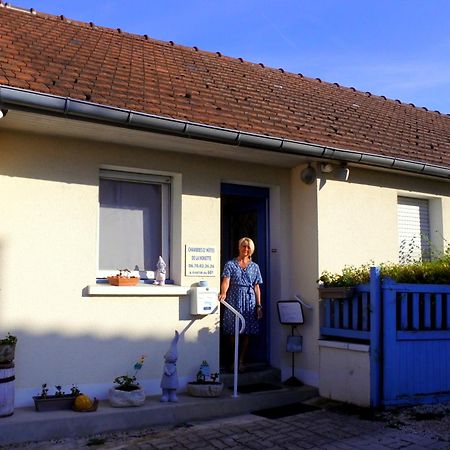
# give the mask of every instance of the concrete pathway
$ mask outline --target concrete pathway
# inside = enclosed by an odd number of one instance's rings
[[[392,412],[379,414],[365,419],[358,410],[349,410],[345,405],[319,400],[322,409],[273,420],[249,414],[206,422],[188,423],[175,427],[155,427],[132,432],[111,433],[90,437],[8,446],[3,449],[58,449],[62,450],[83,449],[127,449],[134,450],[157,449],[289,449],[406,449],[410,450],[439,449],[450,449],[450,405],[445,406],[407,408]]]

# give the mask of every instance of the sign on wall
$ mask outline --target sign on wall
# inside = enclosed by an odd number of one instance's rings
[[[210,277],[217,276],[218,258],[217,250],[215,246],[196,245],[190,244],[185,246],[185,276],[195,276]]]

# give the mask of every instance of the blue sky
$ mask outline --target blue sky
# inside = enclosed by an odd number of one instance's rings
[[[223,54],[274,67],[358,89],[445,113],[450,113],[450,2],[446,0],[186,0],[110,0],[104,1],[76,0],[43,1],[35,0],[13,0],[11,4],[66,17],[139,34],[147,34],[152,37]]]

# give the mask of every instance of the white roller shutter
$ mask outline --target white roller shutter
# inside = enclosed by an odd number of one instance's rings
[[[399,243],[399,262],[406,263],[416,260],[430,260],[430,236],[429,207],[428,200],[422,199],[398,196],[398,221]]]

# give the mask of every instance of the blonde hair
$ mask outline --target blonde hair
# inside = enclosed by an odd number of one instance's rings
[[[250,249],[250,256],[254,253],[255,249],[255,245],[252,239],[251,239],[247,237],[244,237],[239,240],[238,245],[239,248],[245,243],[249,245]]]

